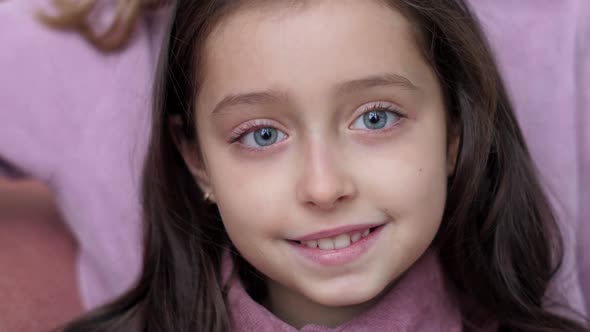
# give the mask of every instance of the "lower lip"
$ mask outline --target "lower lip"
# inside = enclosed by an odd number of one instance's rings
[[[367,252],[378,239],[381,232],[385,225],[381,225],[373,229],[368,236],[362,238],[358,241],[353,243],[346,248],[330,250],[324,250],[317,248],[310,248],[305,245],[290,241],[289,242],[300,255],[309,260],[317,264],[324,266],[329,266],[344,265],[352,262],[360,257]]]

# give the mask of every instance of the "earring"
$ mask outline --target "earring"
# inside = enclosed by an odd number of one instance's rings
[[[204,197],[203,200],[205,201],[209,201],[210,197],[211,194],[209,192],[205,192],[207,193],[204,193]]]

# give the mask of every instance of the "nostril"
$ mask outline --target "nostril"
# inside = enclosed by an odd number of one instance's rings
[[[323,177],[305,177],[303,181],[298,184],[297,193],[298,199],[308,207],[311,207],[324,210],[332,209],[337,205],[348,201],[356,195],[356,188],[351,182],[344,179],[335,179]]]

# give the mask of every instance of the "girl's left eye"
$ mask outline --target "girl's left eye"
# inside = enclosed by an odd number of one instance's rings
[[[243,135],[240,139],[242,144],[249,148],[260,149],[272,145],[285,139],[286,138],[286,134],[279,130],[275,128],[271,127],[262,127],[249,132]]]
[[[401,120],[401,115],[393,110],[391,110],[387,107],[376,107],[367,111],[358,117],[353,123],[350,127],[351,129],[372,130],[377,130],[386,129],[394,125]]]

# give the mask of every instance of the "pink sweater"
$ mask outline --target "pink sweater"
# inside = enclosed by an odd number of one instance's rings
[[[46,181],[54,191],[65,220],[81,246],[78,261],[79,282],[85,305],[92,308],[119,294],[131,285],[138,273],[140,264],[140,229],[138,195],[138,182],[148,134],[150,107],[150,90],[164,16],[150,15],[143,18],[130,45],[121,53],[102,55],[76,34],[52,31],[34,21],[32,10],[44,4],[45,0],[7,0],[0,3],[0,158],[29,175]],[[499,63],[514,101],[520,122],[544,181],[556,205],[566,238],[567,256],[554,291],[582,313],[585,309],[582,292],[590,299],[590,185],[590,29],[587,18],[590,13],[590,0],[472,0],[496,51]],[[107,7],[102,13],[107,21],[111,13]]]

